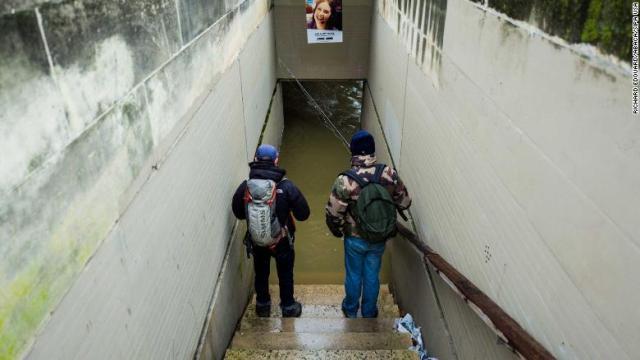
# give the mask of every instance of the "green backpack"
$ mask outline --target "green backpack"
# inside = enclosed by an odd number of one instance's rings
[[[358,233],[362,238],[367,240],[372,243],[378,243],[383,242],[396,235],[396,206],[391,196],[385,187],[380,184],[380,179],[386,165],[382,164],[375,164],[375,174],[369,182],[365,180],[352,169],[341,174],[354,180],[360,186],[361,191],[357,200],[349,206],[351,214],[355,218]]]

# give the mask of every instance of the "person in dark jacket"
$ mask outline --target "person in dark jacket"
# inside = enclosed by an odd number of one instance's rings
[[[295,255],[293,243],[295,232],[295,223],[293,218],[303,221],[309,218],[310,211],[307,201],[299,189],[289,179],[285,178],[286,171],[278,167],[278,151],[273,145],[263,144],[258,147],[255,156],[254,161],[249,164],[250,168],[249,178],[271,180],[276,183],[276,215],[279,225],[285,229],[285,235],[280,238],[275,245],[268,247],[253,246],[253,255],[255,274],[256,312],[259,317],[270,317],[271,301],[269,290],[270,259],[275,256],[280,292],[280,303],[283,317],[300,317],[302,305],[294,299],[294,286],[293,271]],[[237,189],[232,199],[232,209],[235,216],[239,219],[246,219],[246,204],[244,199],[248,181],[244,181]]]

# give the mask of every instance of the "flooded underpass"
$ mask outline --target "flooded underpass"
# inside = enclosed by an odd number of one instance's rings
[[[324,210],[332,184],[339,173],[350,168],[350,152],[340,137],[349,139],[360,127],[362,109],[363,81],[282,81],[285,125],[281,148],[280,163],[281,167],[287,170],[287,175],[303,192],[311,209],[311,217],[306,221],[297,223],[296,243],[295,278],[296,283],[339,284],[344,281],[344,255],[343,240],[332,236],[325,224]],[[384,259],[381,280],[384,284],[388,278],[388,259]],[[271,282],[277,283],[277,277],[273,263]]]
[[[584,0],[577,6],[539,0],[527,2],[460,0],[275,1],[149,0],[4,0],[0,6],[0,308],[0,360],[151,358],[222,360],[235,333],[264,342],[248,350],[300,350],[298,338],[316,346],[317,358],[330,358],[330,339],[361,338],[375,351],[392,349],[377,329],[388,333],[399,310],[412,316],[431,355],[443,359],[634,359],[640,351],[640,286],[633,274],[640,272],[640,123],[631,82],[635,57],[632,2]],[[349,153],[343,143],[359,127],[375,135],[379,160],[395,163],[413,200],[403,232],[386,246],[380,299],[386,314],[375,327],[343,318],[344,239],[332,237],[324,222],[324,208],[335,176],[349,167]],[[247,222],[234,217],[230,201],[239,184],[247,178],[253,154],[261,141],[279,145],[283,166],[311,203],[312,218],[298,224],[295,297],[304,305],[302,319],[255,319],[254,269],[243,245]],[[333,4],[335,17],[324,24],[333,27],[341,18],[339,37],[317,28],[315,12]],[[309,358],[296,351],[289,358]],[[279,282],[273,270],[272,289]]]

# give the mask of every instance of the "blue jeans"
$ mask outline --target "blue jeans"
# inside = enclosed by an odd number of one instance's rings
[[[366,318],[371,317],[377,317],[378,313],[377,304],[377,300],[379,292],[379,272],[381,268],[382,256],[385,249],[385,242],[374,244],[360,238],[347,236],[344,240],[345,254],[345,291],[346,295],[342,303],[342,308],[346,316],[352,318],[356,318],[362,295],[362,316]]]

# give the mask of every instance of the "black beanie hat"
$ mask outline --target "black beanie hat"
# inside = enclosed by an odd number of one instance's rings
[[[351,139],[350,148],[352,155],[370,155],[375,153],[375,142],[373,137],[370,133],[365,130],[360,130],[353,135]]]

